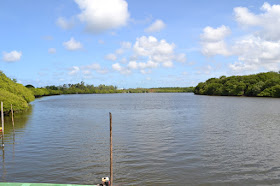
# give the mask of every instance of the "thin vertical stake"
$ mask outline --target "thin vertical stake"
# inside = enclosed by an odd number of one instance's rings
[[[14,128],[14,123],[13,110],[12,105],[11,103],[11,107],[12,119],[13,129],[13,133],[15,131]]]
[[[1,114],[2,128],[2,147],[4,147],[4,119],[3,106],[3,102],[1,102]]]
[[[109,113],[110,119],[110,186],[113,186],[113,151],[112,136],[112,115],[113,114]]]

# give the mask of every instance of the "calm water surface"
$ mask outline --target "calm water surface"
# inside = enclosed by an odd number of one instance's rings
[[[114,181],[116,185],[162,185],[166,184],[191,185],[235,185],[280,184],[280,99],[258,98],[198,96],[191,94],[121,94],[99,95],[68,95],[45,97],[34,101],[30,110],[23,114],[16,114],[15,123],[15,137],[13,135],[10,118],[6,117],[6,127],[5,150],[0,152],[0,182],[41,182],[60,183],[95,184],[100,182],[101,177],[109,175],[109,111],[113,116],[114,168]]]

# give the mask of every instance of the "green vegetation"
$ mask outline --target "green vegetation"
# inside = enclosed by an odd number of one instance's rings
[[[206,82],[200,83],[195,87],[194,92],[195,94],[208,95],[232,96],[248,96],[271,97],[280,97],[280,73],[274,72],[269,72],[265,73],[261,73],[253,75],[241,76],[232,76],[230,77],[222,76],[219,78],[212,78],[207,80]]]
[[[187,92],[192,92],[194,91],[194,87],[162,87],[158,88],[155,88],[149,89],[149,92],[162,93],[172,93]]]
[[[123,93],[171,93],[188,92],[193,92],[194,88],[195,87],[162,87],[158,88],[139,88],[131,89],[133,88],[127,89],[122,90]]]
[[[31,85],[27,86],[31,88],[29,88],[33,93],[35,97],[47,96],[49,95],[70,94],[100,94],[121,93],[158,93],[177,92],[193,92],[193,87],[187,87],[183,88],[179,87],[155,88],[147,89],[148,88],[123,89],[119,89],[118,90],[116,86],[109,85],[111,86],[102,85],[104,84],[95,87],[94,85],[87,85],[83,82],[75,84],[65,84],[61,86],[47,86],[43,88],[35,88]]]
[[[122,93],[163,93],[172,92],[170,93],[179,92],[193,92],[194,87],[170,87],[154,88],[146,89],[148,88],[125,89],[119,89],[115,86],[110,85],[108,86],[102,84],[98,86],[91,85],[87,85],[83,82],[75,84],[66,84],[59,86],[49,86],[38,88],[36,88],[32,85],[26,85],[25,87],[17,82],[16,79],[11,80],[11,79],[7,77],[4,73],[0,71],[0,101],[3,101],[4,105],[4,111],[6,115],[10,112],[11,104],[13,104],[13,108],[15,112],[25,110],[29,107],[28,103],[34,100],[35,98],[45,96],[65,94],[99,94]]]
[[[122,91],[121,90],[117,90],[117,87],[112,86],[100,85],[96,87],[93,85],[84,85],[86,84],[82,81],[81,83],[73,84],[65,84],[61,86],[57,86],[51,85],[53,86],[47,86],[43,88],[36,88],[29,86],[31,88],[29,88],[33,93],[35,97],[49,96],[51,95],[70,94],[98,94],[117,93],[122,93]]]
[[[29,89],[18,83],[14,80],[9,79],[4,73],[0,71],[0,99],[4,104],[4,111],[5,113],[9,112],[12,103],[14,111],[19,111],[24,110],[28,108],[28,103],[34,100],[35,98],[33,94]]]

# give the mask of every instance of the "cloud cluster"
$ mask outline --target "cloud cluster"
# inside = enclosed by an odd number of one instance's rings
[[[126,41],[124,41],[120,43],[121,47],[117,49],[116,49],[114,53],[107,54],[104,58],[107,60],[112,61],[116,61],[118,57],[116,56],[121,55],[125,52],[131,48],[131,43]]]
[[[145,29],[145,32],[150,32],[148,33],[154,32],[158,32],[165,28],[166,26],[166,24],[161,20],[156,20],[155,22],[151,24],[148,28]]]
[[[265,2],[261,8],[262,13],[258,14],[251,13],[246,7],[238,7],[234,9],[235,19],[242,27],[246,27],[255,28],[255,31],[244,37],[237,40],[234,44],[232,50],[234,54],[238,56],[238,61],[230,65],[230,68],[234,71],[240,72],[241,71],[256,71],[261,69],[270,70],[279,70],[280,58],[280,27],[278,26],[280,23],[280,5],[271,5]]]
[[[250,30],[245,36],[234,38],[231,44],[226,44],[225,38],[230,35],[231,32],[229,28],[223,25],[223,26],[216,28],[206,27],[200,38],[202,46],[202,53],[207,56],[221,55],[226,56],[237,56],[237,61],[229,65],[229,68],[233,71],[239,73],[249,73],[261,71],[261,70],[276,71],[280,69],[280,27],[277,25],[280,25],[280,5],[271,5],[268,3],[264,3],[260,9],[263,13],[257,14],[253,13],[245,7],[238,7],[234,8],[234,14],[236,22],[243,28],[245,28],[245,31]]]
[[[80,66],[74,66],[68,69],[68,74],[72,76],[76,75],[80,73],[85,77],[87,78],[92,76],[92,73],[95,72],[101,74],[105,74],[109,71],[105,68],[103,68],[99,65],[101,64],[96,63],[92,63],[92,64]]]
[[[275,71],[279,70],[280,58],[280,40],[276,41],[265,40],[265,39],[251,35],[252,36],[247,36],[240,40],[236,41],[232,49],[233,53],[238,56],[238,61],[230,65],[230,68],[234,71],[238,72],[247,71],[257,71],[263,68],[266,70],[271,71]]]
[[[81,43],[77,41],[72,37],[71,38],[69,41],[65,42],[63,42],[63,46],[68,50],[72,51],[81,49],[83,47]]]
[[[112,67],[114,70],[118,71],[123,74],[128,74],[132,72],[132,70],[139,70],[143,74],[151,73],[151,69],[157,68],[161,66],[169,68],[173,66],[173,61],[181,62],[185,62],[186,58],[185,54],[179,54],[175,53],[174,49],[176,47],[174,43],[168,43],[165,39],[159,40],[152,36],[147,37],[143,36],[137,39],[132,48],[132,52],[133,54],[130,58],[129,62],[126,66],[122,66],[118,63],[113,64]]]
[[[128,11],[128,5],[126,1],[124,0],[75,0],[81,10],[81,12],[78,16],[78,17],[82,23],[83,21],[86,25],[86,31],[87,31],[94,34],[103,32],[110,29],[114,29],[126,25],[130,15]]]
[[[230,53],[226,44],[224,40],[224,38],[231,34],[231,32],[230,28],[223,25],[222,26],[215,29],[216,28],[209,27],[209,26],[204,28],[203,33],[200,37],[202,46],[202,53],[207,56],[209,56],[218,55],[218,54],[227,56],[231,54]]]
[[[16,50],[9,52],[3,52],[3,61],[8,62],[12,62],[19,61],[21,59],[22,53],[21,51],[14,51]]]
[[[260,37],[266,40],[272,40],[272,41],[280,39],[280,27],[277,25],[280,25],[280,5],[272,5],[272,6],[268,3],[265,2],[261,8],[261,10],[264,12],[260,14],[255,14],[251,12],[245,7],[238,7],[234,8],[234,12],[236,21],[242,26],[247,27],[261,27],[262,29],[258,32],[255,33],[255,35]]]

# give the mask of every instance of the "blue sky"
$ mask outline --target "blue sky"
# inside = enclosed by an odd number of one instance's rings
[[[1,0],[0,5],[0,69],[8,76],[15,79],[24,84],[32,84],[39,87],[49,85],[59,85],[83,81],[87,84],[104,84],[127,88],[146,87],[194,86],[200,82],[212,77],[249,74],[270,71],[279,71],[280,57],[280,1],[241,0],[229,1],[215,0],[211,1],[163,0],[138,1],[132,0],[50,0],[46,1],[24,0]]]

